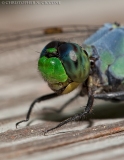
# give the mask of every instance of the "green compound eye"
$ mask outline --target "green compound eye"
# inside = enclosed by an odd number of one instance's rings
[[[38,62],[38,68],[42,75],[45,80],[50,83],[54,83],[65,82],[68,78],[68,77],[62,64],[61,65],[61,61],[57,58],[55,57],[48,58],[44,56],[40,58]]]

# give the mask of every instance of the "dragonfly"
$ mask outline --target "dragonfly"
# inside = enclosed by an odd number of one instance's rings
[[[73,121],[77,121],[83,119],[90,113],[94,103],[94,99],[100,99],[112,101],[124,101],[124,38],[124,27],[116,23],[112,24],[108,23],[102,26],[77,26],[55,27],[44,29],[41,36],[37,33],[28,37],[33,38],[42,37],[43,40],[47,39],[47,40],[51,37],[52,41],[47,44],[43,49],[40,54],[38,62],[38,68],[43,78],[47,82],[49,86],[54,92],[54,93],[42,96],[35,99],[31,104],[25,119],[20,121],[16,123],[16,128],[20,123],[29,121],[32,110],[36,104],[49,99],[55,98],[62,95],[70,93],[72,91],[80,85],[82,86],[78,93],[63,106],[59,111],[62,111],[71,101],[75,99],[79,96],[88,96],[88,100],[86,105],[84,111],[83,111],[68,118],[61,122],[56,126],[44,131],[44,135],[45,134],[58,128],[68,123]],[[76,44],[78,43],[67,42],[63,40],[59,41],[54,39],[53,35],[57,35],[71,34],[76,32],[80,34],[76,37],[82,38],[82,45]],[[26,38],[27,35],[23,34],[22,37]],[[37,42],[42,39],[36,40],[37,40],[30,43]]]

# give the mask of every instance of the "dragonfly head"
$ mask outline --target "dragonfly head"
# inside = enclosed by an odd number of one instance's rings
[[[90,69],[90,62],[88,57],[84,50],[78,45],[74,43],[61,42],[57,41],[53,41],[51,42],[45,46],[41,53],[38,63],[38,68],[43,78],[47,81],[50,88],[56,92],[61,94],[65,94],[70,92],[76,88],[79,84],[84,82],[88,77]]]

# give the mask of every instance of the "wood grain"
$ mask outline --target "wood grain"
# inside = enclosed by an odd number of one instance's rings
[[[64,34],[63,36],[60,34],[48,36],[45,35],[43,40],[44,33],[42,29],[46,25],[63,24],[72,24],[72,12],[67,14],[67,9],[61,16],[63,19],[63,14],[65,14],[65,21],[62,21],[56,14],[56,19],[49,17],[56,24],[49,21],[47,16],[55,15],[52,9],[49,11],[42,8],[40,14],[36,15],[38,10],[34,6],[34,10],[29,8],[27,17],[22,14],[22,9],[11,10],[5,11],[1,10],[0,13],[4,12],[5,19],[0,14],[2,24],[0,27],[0,159],[9,160],[7,159],[20,160],[42,160],[86,160],[117,160],[123,160],[124,154],[124,103],[117,103],[105,102],[100,100],[96,100],[92,112],[90,116],[93,122],[92,126],[88,127],[89,123],[86,121],[70,123],[52,132],[45,136],[43,131],[47,129],[55,126],[61,121],[76,113],[82,111],[87,101],[87,97],[80,97],[68,106],[63,112],[59,114],[44,110],[45,107],[50,108],[48,107],[60,108],[60,106],[75,94],[77,90],[70,94],[56,99],[46,101],[36,105],[30,119],[32,122],[28,127],[25,123],[21,124],[16,130],[15,123],[25,118],[26,114],[31,103],[35,98],[52,92],[39,74],[37,67],[37,61],[42,48],[52,39],[62,39],[68,37],[72,40],[82,43],[84,37],[81,37],[76,40],[71,37],[71,35]],[[81,17],[75,13],[75,17],[79,17],[79,24],[82,16],[89,25],[89,19],[91,19],[91,14],[95,17],[99,16],[98,21],[96,17],[90,21],[99,24],[110,21],[113,22],[113,18],[119,20],[123,23],[121,15],[123,15],[122,4],[116,5],[116,1],[112,1],[104,6],[100,3],[101,9],[100,11],[96,4],[97,13],[93,6],[89,15],[85,15],[88,11],[86,9],[82,10],[82,5],[79,5],[79,11],[81,8]],[[89,7],[90,2],[84,2],[84,6]],[[67,3],[63,2],[62,7],[66,8]],[[106,11],[105,15],[110,14],[113,16],[105,16],[102,12]],[[40,35],[39,38],[34,39],[34,35]],[[77,18],[73,19],[73,24],[77,22]],[[114,9],[109,10],[109,6],[113,6]],[[47,11],[49,14],[45,16],[45,21],[43,18]],[[28,15],[33,12],[32,18]],[[71,6],[76,6],[74,2]],[[14,14],[13,21],[11,19]],[[66,15],[68,15],[69,19],[67,19]],[[120,16],[120,20],[116,18]],[[54,5],[54,12],[56,9]]]

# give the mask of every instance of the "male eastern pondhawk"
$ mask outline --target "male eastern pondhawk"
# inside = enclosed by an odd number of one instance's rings
[[[116,23],[114,24],[106,24],[99,29],[96,27],[87,27],[79,26],[83,28],[82,33],[84,35],[78,34],[83,39],[89,36],[83,43],[81,46],[76,43],[55,40],[49,43],[45,46],[41,52],[40,57],[38,61],[38,68],[41,74],[45,81],[47,81],[49,86],[55,93],[54,93],[40,97],[34,100],[31,105],[27,114],[26,119],[15,124],[17,125],[22,122],[28,121],[33,107],[34,107],[35,103],[43,101],[49,99],[54,98],[63,94],[69,93],[82,83],[82,87],[77,95],[75,95],[74,99],[81,95],[88,95],[88,101],[86,106],[83,112],[77,114],[63,121],[53,128],[48,129],[43,133],[46,133],[50,131],[58,128],[69,122],[77,120],[84,119],[91,110],[95,98],[114,101],[124,101],[124,27]],[[43,36],[42,38],[44,38],[55,33],[58,34],[70,33],[74,33],[74,29],[64,30],[64,28],[59,27],[57,28],[52,28],[44,29]],[[81,32],[81,29],[77,29],[77,31]],[[91,35],[94,31],[95,33]]]

